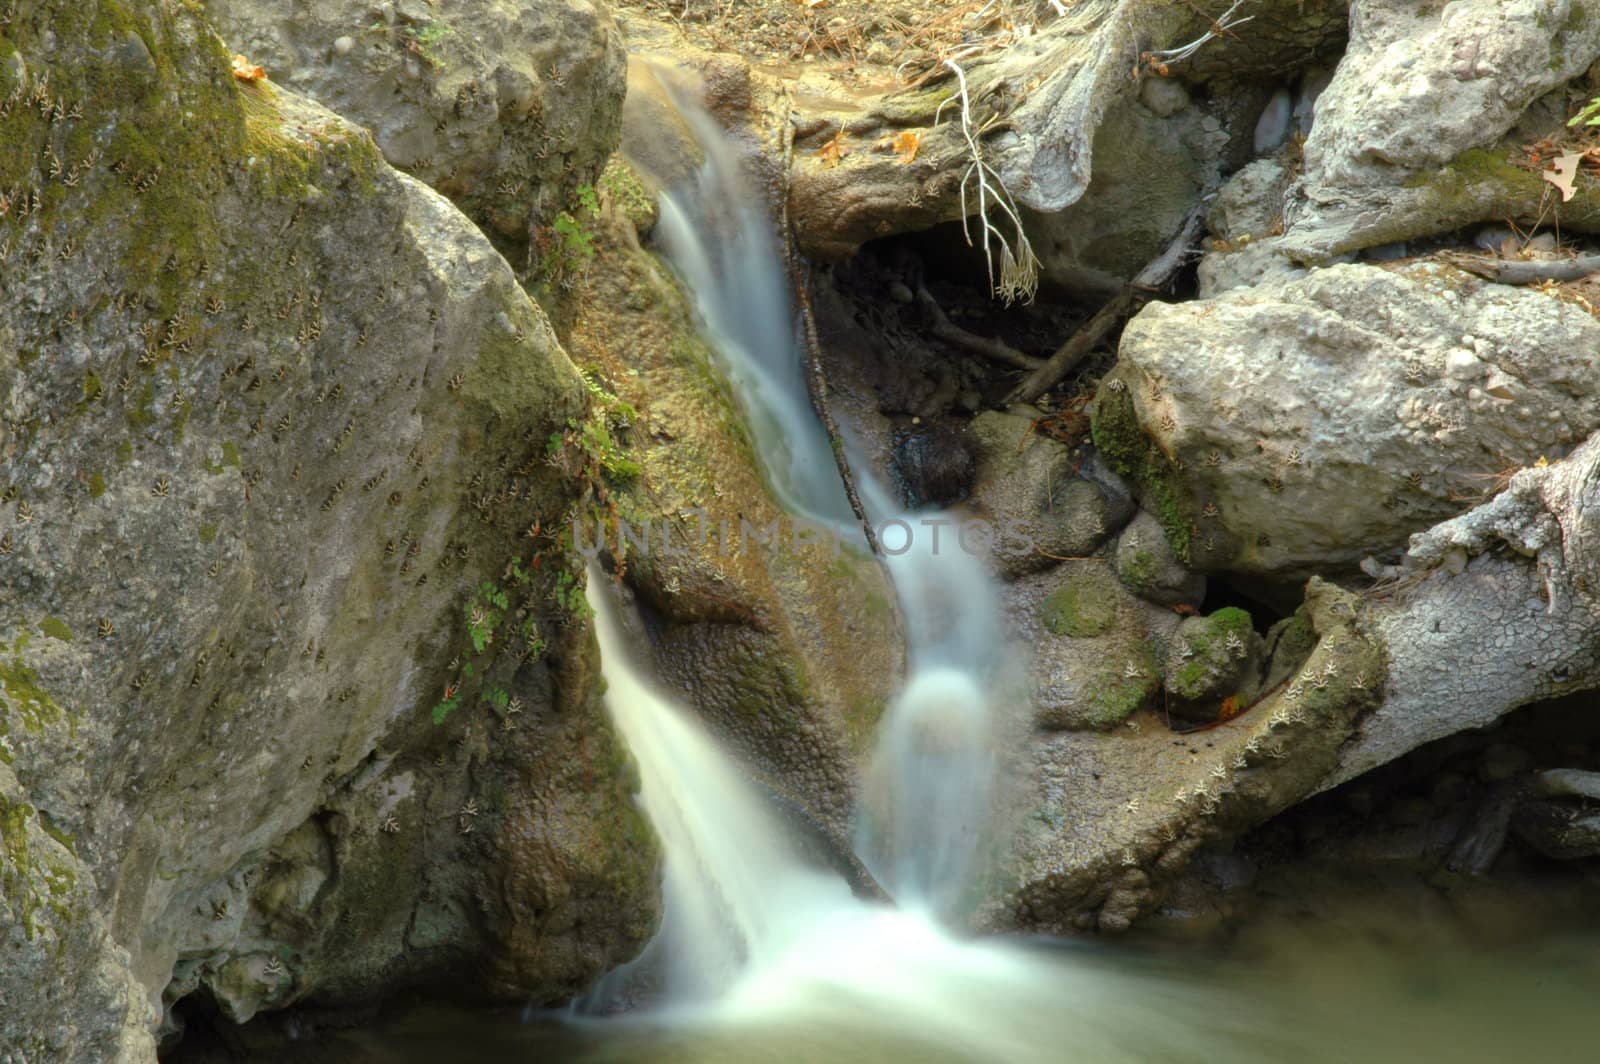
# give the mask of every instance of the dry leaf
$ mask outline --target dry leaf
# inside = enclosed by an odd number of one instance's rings
[[[235,78],[247,82],[254,82],[263,78],[265,74],[261,66],[252,64],[243,54],[234,54],[232,62],[232,73]]]
[[[1569,201],[1575,193],[1574,184],[1578,169],[1584,157],[1584,152],[1564,151],[1554,161],[1554,170],[1542,171],[1542,177],[1556,187],[1561,193],[1563,202]]]
[[[917,133],[910,131],[903,131],[893,138],[892,147],[901,165],[907,165],[914,161],[917,156],[920,146],[920,139]]]
[[[823,160],[830,166],[836,166],[842,158],[849,154],[849,150],[845,145],[847,134],[842,127],[833,137],[816,152],[817,157]]]
[[[1218,721],[1227,721],[1237,717],[1242,710],[1239,700],[1237,696],[1229,696],[1223,700],[1219,709]]]
[[[1534,468],[1545,468],[1549,466],[1549,459],[1545,456],[1541,455],[1534,464]]]

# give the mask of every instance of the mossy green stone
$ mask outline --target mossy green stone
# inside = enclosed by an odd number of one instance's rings
[[[1071,580],[1051,593],[1043,602],[1043,621],[1046,628],[1055,635],[1082,638],[1098,636],[1113,627],[1119,619],[1122,592],[1111,575],[1095,570],[1090,570],[1075,575]]]

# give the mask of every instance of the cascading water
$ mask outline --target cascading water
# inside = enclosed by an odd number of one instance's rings
[[[1201,1030],[1218,1026],[1203,996],[1181,985],[1037,946],[959,940],[938,919],[956,906],[971,877],[989,808],[995,768],[989,703],[1003,655],[996,595],[982,563],[956,546],[952,529],[932,535],[941,515],[907,515],[857,461],[864,504],[877,527],[906,620],[909,679],[882,721],[858,835],[861,858],[899,904],[898,908],[857,900],[838,877],[807,864],[767,809],[761,796],[690,714],[641,679],[599,571],[590,580],[610,710],[641,771],[641,799],[665,848],[664,925],[651,950],[668,974],[667,1003],[640,1021],[726,1034],[759,1026],[767,1039],[800,1032],[815,1052],[830,1037],[869,1059],[915,1047],[915,1059],[1058,1060],[1065,1054],[1093,1061],[1185,1059]],[[795,513],[853,540],[860,536],[836,473],[829,440],[810,409],[796,346],[793,314],[770,228],[739,176],[737,159],[708,118],[684,107],[686,117],[705,140],[707,166],[694,185],[664,194],[658,236],[697,301],[706,331],[743,408],[774,491]],[[1126,1048],[1126,1031],[1141,1031],[1137,1049]]]
[[[1231,1017],[1217,1015],[1204,992],[1084,955],[1068,965],[1059,951],[998,941],[964,942],[947,933],[923,908],[893,908],[856,899],[840,878],[809,865],[790,844],[759,793],[688,712],[641,679],[601,572],[590,570],[590,596],[607,684],[606,703],[641,772],[641,799],[666,849],[663,929],[653,946],[666,966],[668,1002],[633,1021],[695,1034],[697,1059],[704,1059],[710,1043],[730,1041],[716,1059],[748,1060],[747,1038],[765,1046],[804,1041],[806,1052],[764,1053],[767,1059],[881,1060],[896,1053],[909,1060],[1055,1061],[1066,1055],[1094,1062],[1184,1060],[1205,1031],[1231,1026]],[[935,694],[914,703],[942,715],[949,692],[940,680]],[[660,1031],[642,1057],[658,1059]],[[1138,1029],[1137,1048],[1130,1048],[1127,1031]]]
[[[900,902],[946,912],[958,903],[970,876],[991,801],[993,766],[991,727],[985,695],[1000,657],[998,609],[991,583],[981,561],[960,548],[952,521],[940,514],[908,514],[852,452],[867,516],[875,524],[907,624],[909,681],[885,714],[871,767],[857,843],[863,863]],[[734,149],[704,112],[680,100],[679,109],[700,140],[707,161],[693,182],[663,194],[657,238],[695,300],[712,347],[750,426],[767,479],[785,508],[853,543],[862,541],[837,472],[830,442],[810,405],[796,340],[795,317],[770,223],[744,181]]]

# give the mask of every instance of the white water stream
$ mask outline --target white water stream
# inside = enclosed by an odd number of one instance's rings
[[[900,903],[946,913],[958,907],[970,879],[991,802],[994,769],[992,730],[987,698],[1002,649],[997,599],[982,560],[962,550],[953,526],[942,514],[907,514],[850,445],[846,446],[869,518],[875,523],[907,627],[909,680],[884,717],[868,777],[857,841],[860,858]],[[784,507],[856,545],[865,543],[844,493],[829,439],[812,409],[797,341],[796,317],[770,222],[742,176],[738,155],[707,115],[680,101],[685,119],[700,139],[706,161],[694,182],[663,195],[657,238],[695,300],[709,340],[752,432],[767,479]]]
[[[908,681],[884,715],[866,783],[857,835],[858,855],[898,905],[858,901],[839,877],[807,864],[749,780],[687,711],[640,676],[600,573],[590,576],[610,712],[640,767],[642,803],[665,844],[664,925],[651,951],[666,974],[666,999],[653,1018],[704,1027],[800,1028],[845,1033],[902,1049],[918,1045],[956,1059],[1059,1060],[1065,1051],[1086,1060],[1175,1058],[1203,1024],[1193,990],[1092,966],[1064,965],[1061,953],[1015,942],[960,940],[940,920],[961,908],[988,821],[995,773],[990,702],[1004,650],[996,593],[983,561],[961,550],[950,527],[935,540],[929,515],[904,513],[887,487],[852,453],[865,507],[876,523],[906,624]],[[811,408],[796,340],[796,321],[770,224],[742,179],[735,153],[705,115],[682,108],[703,141],[707,163],[695,183],[664,195],[657,237],[695,299],[709,340],[739,401],[774,493],[791,512],[865,545],[841,486],[828,439]],[[1138,1053],[1120,1049],[1120,1032],[1137,1023],[1143,1030]]]
[[[945,931],[925,907],[876,904],[856,899],[839,877],[805,862],[757,790],[689,713],[639,674],[603,575],[592,570],[590,595],[608,688],[606,702],[640,768],[642,801],[665,846],[665,923],[655,944],[667,975],[667,1001],[631,1022],[668,1028],[667,1040],[697,1031],[692,1059],[742,1060],[752,1037],[768,1060],[875,1059],[1114,1062],[1196,1059],[1188,1054],[1213,1031],[1244,1026],[1214,1012],[1208,992],[1184,982],[1017,940],[963,940]],[[919,876],[941,874],[937,860],[918,870]],[[1241,1061],[1237,1032],[1223,1036]],[[937,705],[949,696],[941,682]]]

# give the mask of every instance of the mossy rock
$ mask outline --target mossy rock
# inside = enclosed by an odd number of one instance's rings
[[[1123,616],[1122,590],[1111,575],[1098,567],[1077,573],[1062,586],[1051,593],[1043,602],[1042,618],[1045,628],[1056,636],[1091,638],[1101,635],[1117,625]]]
[[[1140,598],[1162,605],[1198,605],[1204,596],[1206,585],[1205,576],[1188,571],[1174,553],[1159,522],[1151,515],[1141,511],[1119,537],[1115,556],[1118,575],[1125,587]]]
[[[1113,471],[1133,482],[1143,508],[1157,519],[1176,558],[1185,565],[1192,563],[1192,541],[1191,528],[1194,518],[1177,466],[1143,431],[1132,394],[1135,383],[1118,372],[1108,377],[1097,393],[1091,423],[1091,435],[1094,443]]]
[[[1205,617],[1188,618],[1180,625],[1166,672],[1166,686],[1176,706],[1183,709],[1210,705],[1210,709],[1200,715],[1214,718],[1217,703],[1228,697],[1247,699],[1259,685],[1259,665],[1263,656],[1263,641],[1254,630],[1250,613],[1235,607],[1225,607]]]
[[[1266,639],[1268,666],[1265,687],[1276,687],[1299,670],[1315,649],[1318,637],[1306,607],[1301,607],[1293,615],[1278,622],[1269,629]]]

